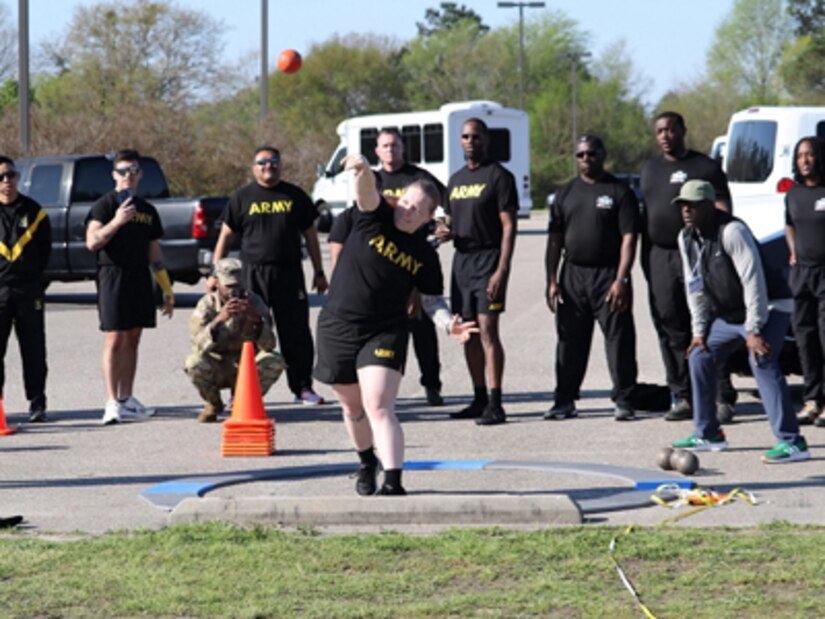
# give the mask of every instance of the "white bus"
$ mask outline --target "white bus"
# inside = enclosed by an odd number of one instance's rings
[[[318,177],[311,195],[321,214],[318,226],[320,230],[327,231],[334,217],[353,202],[348,174],[343,173],[342,161],[348,153],[361,153],[375,166],[378,162],[375,152],[378,133],[384,128],[396,128],[404,140],[406,160],[428,171],[446,185],[450,176],[465,164],[460,144],[460,133],[463,122],[472,117],[481,118],[488,126],[490,134],[489,156],[503,165],[515,176],[519,200],[519,217],[528,217],[532,204],[530,189],[529,121],[527,113],[522,110],[507,108],[493,101],[468,101],[444,104],[437,110],[373,115],[356,117],[342,121],[337,128],[340,141],[326,166],[318,164]]]

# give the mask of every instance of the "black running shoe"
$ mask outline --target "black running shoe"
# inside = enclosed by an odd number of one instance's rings
[[[6,518],[0,518],[0,529],[7,528],[12,528],[17,526],[23,522],[23,516],[13,516]]]
[[[377,489],[376,479],[377,467],[374,465],[361,464],[355,474],[356,480],[356,492],[362,496],[370,496],[376,494],[376,487]]]
[[[398,496],[402,496],[407,494],[405,489],[401,486],[390,486],[385,483],[377,492],[376,495]]]
[[[501,406],[497,406],[490,404],[488,404],[480,418],[476,419],[475,423],[480,426],[497,425],[502,424],[506,422],[506,415],[504,410]]]
[[[459,411],[454,413],[450,413],[449,417],[453,419],[470,419],[479,418],[483,415],[484,411],[488,404],[488,402],[481,402],[474,400],[470,405]]]

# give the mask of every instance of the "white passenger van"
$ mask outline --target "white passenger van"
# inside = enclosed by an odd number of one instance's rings
[[[745,221],[761,244],[765,260],[779,268],[788,269],[789,254],[784,235],[785,194],[793,184],[793,150],[799,139],[808,136],[825,137],[825,107],[754,107],[735,113],[731,118],[726,139],[726,150],[723,167],[727,175],[733,204],[734,215]],[[795,347],[789,333],[780,362],[785,373],[801,373]]]
[[[349,184],[349,175],[344,173],[342,163],[348,153],[362,153],[374,167],[379,164],[375,151],[379,131],[385,128],[396,128],[404,140],[406,160],[428,171],[446,185],[450,176],[465,164],[460,144],[460,133],[463,122],[472,117],[481,118],[488,126],[490,134],[489,155],[508,169],[516,178],[519,202],[519,217],[528,217],[532,204],[530,189],[529,115],[522,110],[507,108],[493,101],[467,101],[444,104],[437,110],[373,115],[356,117],[342,121],[337,128],[340,141],[326,166],[318,164],[318,177],[311,195],[321,214],[318,226],[321,231],[328,230],[333,218],[352,203],[352,193]]]
[[[754,107],[735,113],[731,118],[726,139],[726,154],[723,166],[728,178],[735,215],[747,223],[769,256],[787,260],[788,254],[784,239],[784,195],[794,182],[792,170],[794,146],[800,138],[811,135],[825,138],[825,107]]]

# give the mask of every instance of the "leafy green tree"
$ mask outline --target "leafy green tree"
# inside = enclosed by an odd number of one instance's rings
[[[778,78],[778,68],[782,58],[783,50],[792,37],[792,21],[784,6],[783,0],[736,0],[730,13],[717,28],[707,59],[709,76],[714,82],[731,84],[735,91],[751,102],[762,104],[779,103],[781,94],[781,85]]]
[[[440,2],[440,9],[427,8],[424,22],[417,22],[418,36],[427,37],[442,31],[456,27],[463,21],[468,20],[474,23],[480,32],[484,33],[490,30],[489,26],[484,24],[480,15],[470,8],[453,2]]]
[[[825,38],[821,35],[806,34],[801,36],[788,47],[784,55],[780,70],[784,86],[795,104],[816,105],[825,104]]]
[[[787,0],[789,14],[793,20],[795,25],[795,32],[798,36],[820,34],[825,27],[825,0]]]

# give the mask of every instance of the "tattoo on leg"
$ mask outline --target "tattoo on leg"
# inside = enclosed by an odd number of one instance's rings
[[[347,415],[348,419],[353,422],[356,423],[360,422],[364,420],[366,416],[364,411],[362,410],[358,416],[356,417],[352,417],[351,415]]]

